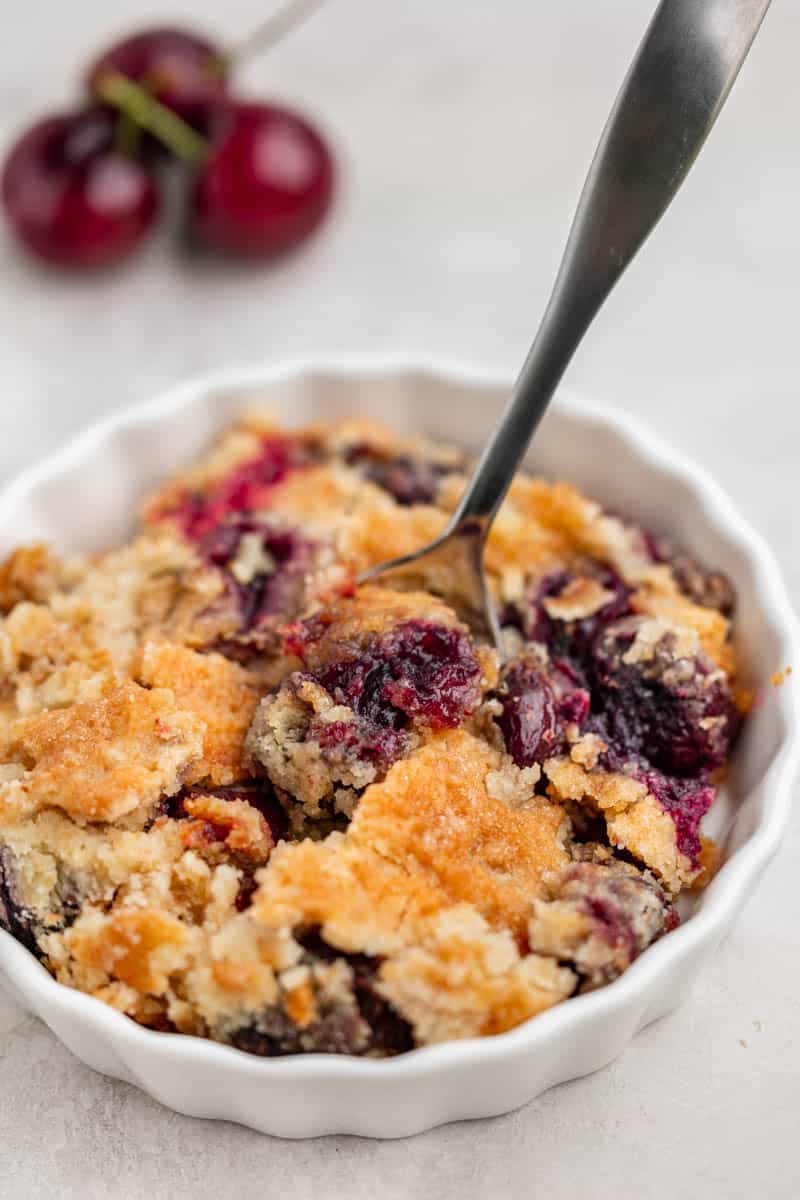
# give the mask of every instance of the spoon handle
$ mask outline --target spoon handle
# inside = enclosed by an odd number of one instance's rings
[[[483,454],[448,529],[486,532],[525,454],[531,438],[575,350],[609,292],[676,194],[714,123],[769,6],[770,0],[661,0],[614,105],[588,173],[550,301],[499,426]]]

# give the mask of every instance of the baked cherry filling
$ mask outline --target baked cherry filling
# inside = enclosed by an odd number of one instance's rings
[[[404,753],[407,746],[407,738],[401,729],[392,727],[382,728],[373,722],[363,721],[359,723],[348,721],[327,722],[315,717],[310,723],[307,737],[318,744],[324,757],[333,765],[338,760],[343,766],[353,758],[371,763],[380,771],[385,770]]]
[[[405,506],[417,504],[430,504],[435,501],[443,478],[457,468],[407,455],[393,455],[382,452],[377,448],[364,443],[351,447],[346,455],[346,461],[361,471],[364,476],[391,494],[398,504]]]
[[[284,649],[302,660],[305,668],[294,672],[260,702],[246,740],[246,758],[253,770],[267,774],[289,812],[293,832],[307,837],[308,823],[347,822],[363,789],[380,780],[393,763],[411,751],[425,731],[455,727],[481,703],[481,670],[471,638],[464,630],[425,619],[407,619],[362,643],[331,631],[330,617],[320,613],[290,628]]]
[[[507,613],[507,623],[518,628],[527,640],[546,644],[552,659],[560,659],[578,665],[589,655],[597,634],[611,622],[629,613],[631,590],[613,570],[596,567],[591,577],[608,595],[606,602],[588,617],[574,620],[558,619],[547,612],[547,602],[561,598],[576,578],[566,571],[554,572],[542,579],[526,606],[510,608]]]
[[[593,921],[596,933],[611,946],[622,951],[630,962],[636,956],[640,948],[637,936],[621,883],[628,884],[628,880],[621,880],[600,889],[593,885],[582,898],[582,906],[584,911]]]
[[[462,630],[419,619],[401,623],[376,639],[352,657],[342,657],[314,674],[315,680],[340,704],[347,705],[368,725],[378,729],[401,730],[411,722],[438,728],[454,728],[478,703],[481,671],[469,636]]]
[[[291,620],[302,607],[308,578],[317,563],[321,547],[295,530],[249,513],[240,513],[213,528],[199,541],[199,551],[206,562],[224,573],[227,594],[234,599],[239,615],[239,634],[253,634],[274,623],[274,619]]]
[[[82,900],[73,881],[59,867],[57,882],[51,896],[51,903],[47,924],[43,922],[42,917],[24,905],[20,896],[14,855],[9,846],[0,843],[0,927],[10,933],[39,958],[43,957],[37,938],[43,933],[66,929],[73,923],[80,911]]]
[[[632,652],[636,636],[643,626],[642,618],[632,618],[610,625],[597,640],[593,654],[593,708],[599,713],[609,749],[619,759],[650,763],[668,774],[679,776],[705,776],[725,762],[740,721],[725,677],[702,654],[682,657],[675,645],[674,635],[666,632],[650,649],[648,657],[638,660]]]
[[[714,801],[715,791],[713,787],[696,779],[682,779],[666,776],[660,772],[642,771],[636,775],[671,818],[675,826],[676,844],[679,851],[688,858],[696,869],[700,864],[701,842],[699,832],[700,823]]]
[[[254,807],[265,820],[275,844],[287,835],[287,824],[285,814],[268,781],[260,780],[227,786],[207,787],[201,784],[184,788],[174,796],[164,802],[163,815],[179,820],[190,816],[186,808],[187,800],[209,796],[226,801],[242,801]]]
[[[723,572],[708,570],[690,556],[680,551],[667,539],[646,534],[646,542],[649,553],[655,562],[669,565],[680,589],[689,598],[702,606],[716,609],[728,618],[735,612],[735,591],[730,580]]]
[[[234,1032],[228,1040],[238,1048],[262,1056],[277,1056],[305,1051],[378,1056],[387,1056],[406,1052],[415,1046],[411,1027],[378,992],[376,984],[380,959],[361,954],[349,954],[338,950],[323,939],[317,927],[295,934],[304,951],[301,964],[313,970],[333,964],[346,964],[350,971],[350,982],[346,996],[336,1002],[317,992],[317,1014],[309,1025],[301,1029],[277,1009],[266,1010],[259,1020]]]
[[[606,748],[599,761],[607,770],[634,772],[674,821],[678,848],[697,866],[700,849],[699,823],[715,797],[708,779],[726,760],[741,721],[725,677],[702,652],[687,653],[670,630],[631,612],[628,588],[610,571],[597,577],[608,598],[589,617],[573,620],[558,620],[548,602],[566,596],[572,580],[565,571],[544,579],[537,589],[528,608],[507,612],[504,617],[531,643],[539,643],[547,652],[527,650],[506,669],[498,696],[504,708],[497,720],[508,750],[517,765],[527,767],[566,751],[565,725],[572,723],[580,733],[594,733]]]
[[[317,457],[312,446],[303,440],[286,436],[270,435],[264,437],[258,454],[240,465],[212,485],[205,491],[186,491],[176,505],[161,515],[175,520],[186,538],[194,542],[199,542],[232,514],[256,510],[268,501],[270,489],[285,479],[290,472],[310,465]]]
[[[13,854],[7,846],[0,846],[0,927],[10,933],[38,957],[42,957],[36,938],[36,922],[33,914],[22,904],[18,890]]]
[[[630,874],[620,869],[611,869],[590,863],[576,863],[569,867],[564,875],[559,894],[559,900],[575,907],[590,923],[591,939],[576,956],[575,966],[586,979],[581,991],[606,982],[622,973],[647,946],[678,923],[678,917],[658,883],[631,870]]]

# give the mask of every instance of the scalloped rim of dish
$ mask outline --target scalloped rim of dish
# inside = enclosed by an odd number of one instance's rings
[[[7,932],[0,930],[0,970],[11,985],[11,993],[36,1013],[51,1011],[104,1033],[113,1043],[130,1051],[158,1049],[166,1066],[179,1070],[182,1063],[202,1060],[219,1073],[271,1079],[277,1087],[283,1079],[360,1082],[367,1088],[411,1077],[422,1082],[433,1074],[475,1062],[509,1065],[520,1050],[532,1051],[615,1012],[638,1010],[637,1028],[650,1000],[650,982],[687,962],[703,946],[713,951],[779,846],[789,818],[793,786],[800,771],[800,672],[796,669],[782,687],[779,702],[785,713],[787,733],[766,772],[771,797],[763,820],[715,877],[709,897],[687,922],[650,947],[620,978],[603,988],[565,1001],[501,1035],[421,1047],[396,1058],[376,1060],[314,1053],[267,1060],[203,1038],[148,1030],[92,997],[57,983],[34,957]],[[173,387],[151,401],[130,407],[97,423],[41,462],[23,471],[0,491],[0,526],[14,507],[39,487],[133,427],[157,423],[167,415],[187,410],[211,392],[260,388],[297,375],[382,376],[392,374],[430,376],[464,387],[509,387],[509,373],[417,354],[363,355],[298,356],[274,364],[211,372]],[[561,390],[557,405],[586,426],[611,427],[635,456],[698,493],[710,524],[748,558],[756,577],[761,606],[771,626],[782,634],[785,661],[800,664],[800,631],[776,562],[764,540],[746,523],[722,488],[698,467],[628,417],[607,406]],[[465,1116],[460,1108],[457,1116],[405,1121],[401,1130],[376,1136],[399,1136]],[[341,1113],[325,1132],[364,1132]],[[248,1121],[239,1114],[226,1119]]]

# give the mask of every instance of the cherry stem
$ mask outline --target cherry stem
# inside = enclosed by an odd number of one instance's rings
[[[121,153],[129,157],[135,157],[139,151],[141,140],[142,129],[134,120],[129,113],[122,111],[119,115],[114,134],[114,147]]]
[[[99,98],[118,110],[124,118],[151,133],[177,157],[183,161],[192,164],[199,162],[208,153],[209,143],[196,130],[169,108],[155,99],[148,90],[118,72],[108,72],[97,82],[96,90]]]
[[[315,13],[325,2],[325,0],[287,0],[284,4],[265,21],[238,43],[233,46],[221,56],[221,65],[225,73],[243,60],[253,57],[277,43]]]

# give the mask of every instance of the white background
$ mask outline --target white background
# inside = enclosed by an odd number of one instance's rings
[[[305,29],[243,74],[242,87],[308,109],[329,133],[342,162],[341,188],[334,217],[309,248],[275,269],[197,264],[179,256],[174,229],[164,229],[127,269],[97,280],[59,279],[33,267],[0,239],[0,480],[100,415],[202,369],[315,349],[418,349],[510,367],[520,363],[542,310],[586,166],[618,84],[653,5],[647,0],[403,0],[331,0]],[[575,1197],[792,1197],[800,1194],[800,942],[797,893],[799,822],[739,925],[681,1011],[643,1033],[611,1069],[551,1092],[506,1119],[443,1129],[407,1142],[382,1144],[339,1138],[295,1145],[171,1114],[126,1085],[101,1078],[73,1060],[45,1029],[0,998],[0,1195],[11,1197],[323,1197]],[[796,594],[800,578],[795,508],[800,416],[798,378],[800,242],[800,6],[777,0],[714,135],[681,196],[588,335],[568,382],[636,414],[709,467],[773,544]],[[4,0],[0,54],[0,146],[39,112],[70,102],[79,65],[111,34],[180,12],[232,39],[269,11],[261,0],[173,0],[169,10],[134,0]]]

